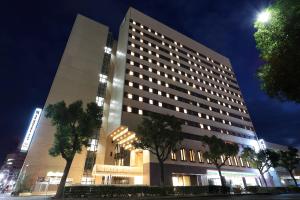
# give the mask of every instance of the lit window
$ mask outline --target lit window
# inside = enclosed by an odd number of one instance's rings
[[[155,56],[159,58],[159,54],[155,54],[157,55]]]
[[[158,91],[158,95],[162,95],[161,91]]]
[[[139,115],[143,115],[143,110],[140,110],[139,108],[138,113]]]
[[[133,95],[132,97],[132,94],[129,94],[127,95],[129,99],[132,99]]]
[[[166,94],[166,97],[169,98],[170,98],[170,96],[167,92]]]
[[[173,151],[171,151],[171,160],[176,160],[177,158],[176,157],[176,153]]]
[[[153,104],[153,100],[150,99],[149,102],[149,104]]]
[[[180,110],[180,108],[178,107],[176,107],[176,111],[179,112]]]
[[[157,82],[158,85],[161,85],[161,81],[159,79]]]
[[[139,78],[143,79],[143,75],[141,74],[140,73]]]
[[[157,75],[160,75],[160,71],[157,71]]]
[[[200,124],[200,128],[202,128],[203,130],[204,126],[203,124],[202,124]]]
[[[139,101],[142,102],[143,102],[143,97],[139,97]]]
[[[194,150],[189,150],[190,161],[193,162],[195,162],[195,154]]]
[[[169,87],[169,84],[167,83],[164,85],[167,87]]]
[[[140,47],[140,50],[143,51],[143,47]]]
[[[184,148],[180,149],[181,162],[182,161],[186,161],[186,152]]]
[[[162,107],[162,103],[160,101],[158,105],[160,106],[158,107]]]
[[[176,96],[173,97],[175,98],[173,99],[178,100],[178,97]]]
[[[134,62],[132,61],[130,61],[130,65],[134,65]]]
[[[142,90],[143,90],[143,86],[141,85],[139,85],[139,89]]]
[[[130,45],[133,47],[135,47],[135,44],[133,43]]]
[[[140,59],[143,59],[143,57],[144,56],[140,55]]]
[[[104,47],[104,52],[108,54],[111,54],[112,49],[109,47]]]
[[[104,102],[104,98],[102,97],[96,96],[96,102],[98,106],[102,106]]]
[[[133,71],[129,71],[129,75],[134,75]]]
[[[133,85],[133,83],[131,82],[129,82],[129,86],[132,87]]]
[[[150,77],[149,76],[149,81],[152,82],[152,78]]]
[[[134,52],[131,52],[131,55],[134,56]]]
[[[149,92],[152,93],[153,91],[153,89],[151,88],[149,88]]]
[[[198,151],[198,159],[200,163],[203,163],[204,161],[203,157],[203,153],[200,151]]]
[[[143,69],[143,65],[141,64],[138,66],[142,69]]]
[[[89,144],[87,148],[88,151],[93,151],[93,152],[97,151],[97,148],[98,140],[94,139],[90,139],[89,142]]]
[[[202,118],[200,117],[202,117],[201,113],[198,113],[198,117]]]
[[[184,108],[184,113],[187,114],[187,110],[185,109]]]
[[[128,106],[127,108],[127,112],[132,112],[132,108]]]
[[[106,83],[107,81],[107,75],[101,74],[99,74],[99,82],[102,83]]]

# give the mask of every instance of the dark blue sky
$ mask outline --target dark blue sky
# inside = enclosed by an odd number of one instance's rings
[[[256,130],[259,137],[274,142],[296,146],[300,147],[300,106],[292,103],[282,102],[268,98],[259,88],[259,83],[255,76],[255,72],[260,64],[258,53],[255,47],[253,22],[258,11],[269,5],[270,1],[264,0],[250,0],[246,1],[238,0],[162,0],[158,1],[150,0],[138,0],[134,1],[118,0],[85,0],[19,1],[11,0],[0,3],[0,60],[1,114],[0,162],[9,151],[13,151],[18,142],[22,141],[28,125],[30,118],[35,107],[42,107],[45,101],[76,15],[80,13],[110,27],[116,40],[119,26],[129,6],[133,6],[137,9],[218,52],[230,58]]]

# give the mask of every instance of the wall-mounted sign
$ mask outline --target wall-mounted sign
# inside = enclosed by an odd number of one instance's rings
[[[21,151],[23,152],[27,152],[29,148],[31,141],[37,125],[41,114],[42,110],[41,108],[36,108],[35,110],[29,126],[26,133],[24,140],[21,147]]]

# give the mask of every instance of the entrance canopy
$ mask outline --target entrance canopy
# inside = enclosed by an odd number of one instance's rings
[[[134,149],[133,142],[137,140],[136,134],[134,132],[130,131],[129,131],[127,126],[121,126],[119,127],[110,133],[112,134],[108,135],[111,137],[113,142],[115,142],[126,150],[132,150]]]

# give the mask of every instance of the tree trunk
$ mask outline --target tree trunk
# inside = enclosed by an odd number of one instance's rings
[[[164,186],[164,165],[163,161],[159,161],[160,169],[160,185],[163,186]]]
[[[217,168],[220,178],[222,187],[225,187],[226,185],[226,183],[221,173],[221,169],[222,168],[218,167]]]
[[[268,187],[267,184],[266,180],[263,173],[260,171],[259,171],[265,185],[265,187]]]
[[[61,180],[56,193],[55,198],[62,198],[63,196],[64,189],[65,185],[69,172],[72,162],[73,159],[71,160],[66,161],[66,163],[62,178],[61,179]]]
[[[296,187],[298,187],[297,181],[296,180],[293,174],[292,170],[288,170],[290,174],[290,175],[292,178],[294,182]]]

